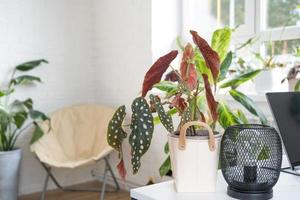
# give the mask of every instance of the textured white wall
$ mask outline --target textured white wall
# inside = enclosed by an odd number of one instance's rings
[[[33,98],[36,108],[48,112],[67,105],[83,102],[95,102],[95,80],[94,44],[95,36],[94,32],[95,17],[94,4],[94,0],[0,0],[0,82],[7,79],[10,74],[12,67],[21,62],[27,61],[32,59],[43,58],[47,59],[50,63],[36,70],[32,74],[40,75],[44,83],[28,89],[20,88],[18,97],[22,99],[29,96]],[[41,190],[45,174],[43,170],[29,151],[28,143],[31,136],[27,133],[20,137],[18,145],[24,149],[21,176],[21,193],[28,193]],[[65,184],[71,184],[84,181],[91,178],[87,170],[77,170],[78,173],[72,174],[63,170],[57,170],[61,181]]]

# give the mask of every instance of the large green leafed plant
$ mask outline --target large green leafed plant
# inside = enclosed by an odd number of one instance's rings
[[[34,109],[33,102],[32,98],[28,98],[24,100],[19,100],[17,99],[11,100],[11,98],[20,85],[24,86],[30,84],[42,82],[40,78],[36,76],[28,75],[27,72],[34,69],[38,67],[43,63],[49,63],[43,59],[23,63],[19,65],[14,68],[10,79],[7,86],[1,86],[0,91],[0,151],[10,151],[15,149],[15,145],[18,138],[22,132],[31,126],[34,126],[34,131],[31,139],[31,143],[33,143],[39,139],[43,135],[43,131],[39,125],[39,122],[44,121],[49,119],[44,113]],[[30,121],[26,120],[30,119]]]
[[[184,45],[177,41],[183,52],[182,53],[179,70],[175,70],[175,67],[171,66],[172,61],[177,57],[179,51],[172,51],[158,59],[151,67],[145,75],[142,90],[142,95],[134,100],[131,105],[132,111],[130,127],[129,141],[131,148],[131,161],[133,173],[137,173],[141,165],[142,156],[146,153],[150,146],[155,124],[161,123],[169,133],[173,134],[174,131],[179,130],[184,123],[191,121],[202,121],[207,123],[214,129],[221,128],[225,129],[231,125],[248,123],[246,116],[241,109],[231,109],[229,105],[218,94],[228,94],[244,108],[259,119],[263,124],[267,123],[266,118],[250,98],[237,89],[240,85],[254,78],[261,70],[256,70],[248,71],[235,77],[229,76],[229,71],[233,58],[233,52],[228,52],[232,30],[228,28],[224,28],[215,31],[210,45],[193,30],[191,33],[195,46],[189,43]],[[107,138],[110,145],[119,152],[120,162],[117,168],[124,179],[126,174],[123,158],[122,143],[128,134],[124,131],[122,123],[125,117],[125,105],[119,107],[109,124],[107,134]],[[166,158],[159,170],[161,176],[165,175],[171,168],[170,156],[166,156]],[[180,118],[179,126],[175,127],[171,117],[177,114]],[[188,133],[190,136],[197,135],[196,129],[199,127],[191,127]],[[146,95],[153,87],[162,92]],[[168,143],[163,150],[167,155],[169,152]],[[162,80],[163,74],[170,68],[170,72]]]

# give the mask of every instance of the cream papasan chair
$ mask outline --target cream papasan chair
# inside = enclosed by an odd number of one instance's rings
[[[47,175],[44,184],[43,191],[41,195],[41,200],[45,199],[45,194],[50,177],[58,188],[69,191],[93,191],[101,193],[100,200],[104,199],[104,195],[106,184],[106,176],[108,171],[110,172],[116,185],[116,190],[119,190],[119,185],[109,163],[108,155],[114,150],[107,144],[106,133],[109,121],[112,117],[115,110],[109,107],[92,104],[84,104],[82,105],[77,105],[61,109],[50,114],[50,122],[46,121],[41,124],[44,134],[38,141],[31,145],[31,149],[36,155],[39,160],[46,171]],[[106,165],[104,174],[102,180],[102,189],[88,189],[64,187],[60,185],[51,170],[53,167],[58,168],[76,168],[85,165],[94,164],[103,159]]]

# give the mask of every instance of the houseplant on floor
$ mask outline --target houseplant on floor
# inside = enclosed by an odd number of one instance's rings
[[[17,140],[21,133],[30,127],[34,125],[34,131],[32,136],[31,143],[36,141],[42,136],[43,132],[38,123],[41,121],[48,120],[48,117],[43,113],[34,109],[33,102],[31,98],[22,101],[17,99],[11,100],[10,97],[12,98],[19,85],[26,85],[41,81],[40,77],[23,74],[39,66],[43,63],[47,63],[47,61],[42,59],[28,62],[19,65],[14,68],[11,77],[8,82],[7,86],[1,84],[0,93],[0,200],[17,200],[18,196],[19,172],[22,154],[21,150],[15,146]],[[30,118],[30,122],[26,121]]]
[[[169,133],[169,138],[171,153],[172,167],[178,191],[213,191],[214,187],[218,162],[218,154],[219,134],[215,131],[219,126],[226,128],[234,124],[248,123],[244,113],[240,110],[231,110],[222,97],[217,101],[217,93],[222,90],[228,91],[231,96],[253,114],[258,117],[262,123],[267,123],[266,118],[249,97],[237,90],[239,85],[254,78],[261,70],[255,70],[241,74],[233,78],[228,79],[226,75],[228,73],[232,58],[232,52],[227,53],[230,42],[231,34],[231,29],[225,28],[214,31],[212,39],[212,47],[194,31],[190,32],[197,47],[193,47],[189,42],[184,48],[179,71],[174,69],[170,64],[176,57],[179,51],[172,51],[158,59],[151,67],[145,76],[142,89],[142,95],[134,100],[131,106],[132,113],[130,126],[131,132],[129,136],[129,143],[131,147],[131,162],[134,174],[137,173],[141,165],[141,158],[147,151],[150,146],[155,123],[156,124],[159,120]],[[118,108],[108,126],[107,136],[108,143],[119,152],[120,161],[117,167],[121,176],[125,178],[126,174],[123,158],[122,144],[127,135],[123,128],[123,121],[126,114],[124,105]],[[165,93],[164,99],[150,93],[149,97],[149,105],[146,98],[147,93],[154,87],[161,90]],[[168,157],[161,167],[160,171],[161,175],[165,175],[171,167],[170,157]],[[180,120],[179,127],[175,129],[171,116],[178,113]],[[166,75],[166,80],[161,80],[163,75],[169,67],[172,71]],[[165,152],[169,153],[169,146],[165,145]],[[202,163],[198,163],[199,156],[203,156]],[[200,151],[198,147],[205,150],[208,155]],[[183,174],[179,170],[184,170],[188,166],[190,170],[185,170]],[[157,113],[156,117],[152,117],[152,112]],[[208,183],[212,183],[207,187],[203,186]],[[197,143],[199,145],[192,145],[191,142]],[[181,166],[182,162],[186,164]]]

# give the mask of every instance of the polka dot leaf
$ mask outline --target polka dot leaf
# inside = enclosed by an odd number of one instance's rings
[[[159,98],[151,94],[150,97],[151,101],[155,102],[154,103],[154,106],[161,122],[165,128],[166,128],[168,132],[172,133],[174,132],[174,128],[172,119],[170,115],[166,113],[161,102]]]
[[[142,97],[137,97],[133,102],[131,107],[132,109],[132,115],[130,129],[131,127],[131,133],[129,137],[129,142],[131,146],[132,150],[132,157],[131,161],[133,169],[133,173],[136,174],[138,171],[141,165],[140,158],[146,153],[149,148],[151,141],[154,128],[153,117],[150,111],[149,106],[146,100]]]
[[[191,109],[188,107],[187,107],[182,114],[180,125],[180,127],[184,125],[186,123],[191,121],[192,120],[192,116]]]
[[[124,105],[122,106],[121,106],[117,109],[109,123],[107,131],[107,140],[109,145],[119,152],[119,156],[121,159],[122,155],[122,144],[123,140],[127,137],[127,133],[123,130],[122,125],[124,119],[126,115],[125,109],[126,109]]]

